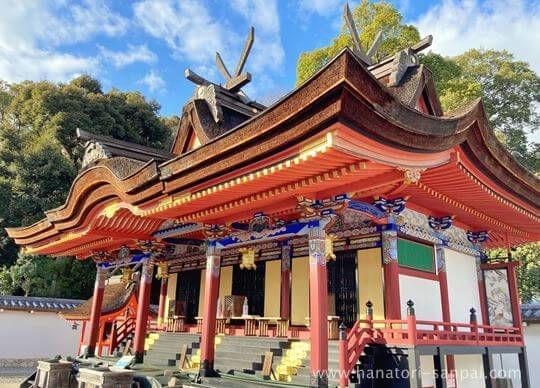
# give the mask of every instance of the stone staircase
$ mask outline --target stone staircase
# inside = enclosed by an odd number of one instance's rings
[[[273,367],[277,380],[305,386],[309,386],[310,376],[310,347],[308,341],[303,341],[272,338],[233,336],[217,336],[215,348],[215,369],[222,374],[234,374],[239,372],[260,377],[265,353],[270,351],[274,354]],[[199,344],[200,336],[196,334],[178,333],[151,333],[147,339],[146,346],[145,363],[158,367],[168,368],[178,366],[182,345],[188,345],[188,353],[191,359],[192,367],[198,368],[200,353]],[[338,341],[329,341],[329,387],[336,387],[339,382],[339,362]],[[373,351],[367,346],[366,354],[361,356],[359,368],[368,368],[373,367],[369,354]],[[355,386],[352,382],[350,386]]]
[[[183,345],[188,345],[188,354],[195,353],[197,348],[199,347],[200,336],[197,334],[159,332],[161,333],[151,333],[147,338],[145,344],[145,364],[149,364],[158,367],[165,367],[178,366],[177,364],[180,357],[180,352]]]
[[[286,339],[254,337],[228,336],[220,336],[220,343],[216,345],[215,362],[214,368],[221,373],[234,374],[235,371],[251,374],[255,374],[260,375],[262,368],[265,353],[271,351],[274,355],[274,367],[276,364],[276,359],[282,356],[285,350],[290,347],[290,341]]]
[[[339,381],[339,364],[338,341],[329,341],[328,356],[328,365],[329,373],[328,377],[329,387],[334,387],[338,385]],[[290,375],[290,379],[284,380],[299,385],[309,385],[310,377],[310,351],[308,342],[303,342],[306,346],[305,358],[303,358],[300,366]],[[334,374],[330,371],[336,371]]]

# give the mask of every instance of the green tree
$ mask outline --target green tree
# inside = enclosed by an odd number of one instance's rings
[[[360,4],[351,11],[359,33],[362,47],[366,49],[370,47],[379,31],[383,33],[383,41],[375,56],[374,60],[380,60],[416,43],[421,39],[416,27],[404,24],[402,16],[394,6],[384,1],[374,2],[367,0],[362,0]],[[297,77],[297,84],[304,82],[332,59],[345,47],[352,47],[352,39],[345,25],[344,25],[339,35],[333,39],[329,46],[302,53],[298,60],[296,69]]]
[[[444,110],[449,111],[462,107],[478,98],[482,98],[488,118],[498,137],[519,162],[533,171],[540,172],[540,162],[538,156],[540,149],[540,145],[536,143],[529,144],[527,140],[527,133],[535,129],[540,123],[540,115],[537,108],[540,101],[540,78],[530,67],[528,63],[515,60],[512,54],[506,51],[484,50],[473,49],[453,58],[448,58],[432,53],[422,56],[421,61],[433,72],[438,93]]]
[[[8,268],[4,267],[0,268],[0,294],[11,294],[19,291],[26,296],[38,296],[64,298],[76,298],[85,299],[90,296],[95,275],[95,267],[91,261],[81,261],[70,258],[52,258],[41,256],[20,255],[15,264]]]
[[[522,264],[517,267],[518,286],[522,303],[526,303],[537,300],[540,300],[540,242],[536,242],[518,247],[512,252],[512,259],[520,262]],[[489,252],[489,257],[495,258],[496,257],[506,257],[507,255],[506,251],[502,249],[496,249]]]
[[[28,225],[42,219],[44,211],[57,207],[64,202],[68,191],[79,169],[82,150],[78,145],[76,137],[76,127],[88,131],[159,148],[163,148],[169,144],[173,121],[160,118],[158,114],[160,107],[155,101],[148,101],[139,92],[124,92],[114,89],[104,94],[99,82],[86,74],[64,84],[26,81],[12,86],[0,80],[0,269],[0,292],[13,292],[41,296],[87,297],[91,291],[93,280],[92,272],[94,268],[91,262],[82,262],[71,259],[54,259],[38,257],[17,256],[17,246],[5,235],[4,227]]]

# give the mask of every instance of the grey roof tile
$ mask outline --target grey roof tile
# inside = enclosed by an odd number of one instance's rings
[[[55,298],[37,297],[11,296],[0,296],[0,308],[7,310],[27,310],[56,312],[67,309],[72,309],[84,302],[83,300]]]

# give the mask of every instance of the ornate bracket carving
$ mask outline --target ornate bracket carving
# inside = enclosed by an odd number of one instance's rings
[[[405,210],[407,199],[401,197],[393,199],[387,199],[383,197],[377,197],[374,202],[374,205],[379,209],[389,215],[398,215]]]
[[[467,238],[471,243],[476,244],[480,244],[486,241],[489,237],[489,231],[478,231],[476,232],[472,231],[467,231]]]
[[[398,167],[398,170],[404,172],[404,183],[408,185],[413,184],[415,184],[419,182],[421,178],[421,174],[427,169],[423,168],[410,168]]]
[[[429,216],[428,219],[428,223],[431,228],[436,231],[439,231],[448,229],[452,226],[453,222],[454,216],[450,216],[438,217]]]

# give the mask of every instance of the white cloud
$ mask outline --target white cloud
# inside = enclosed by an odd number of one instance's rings
[[[226,31],[214,20],[201,2],[193,0],[162,1],[145,0],[135,4],[134,9],[135,18],[145,31],[154,37],[164,40],[174,51],[177,56],[199,63],[203,63],[213,59],[216,51],[220,51],[225,47],[224,40]]]
[[[245,25],[235,29],[225,22],[215,18],[203,2],[194,0],[144,0],[134,5],[134,11],[135,19],[147,33],[154,37],[165,41],[172,50],[174,56],[188,62],[193,69],[215,69],[214,61],[216,52],[220,52],[231,73],[235,69],[249,26],[254,25],[256,30],[255,35],[255,41],[251,55],[246,65],[246,71],[252,71],[255,80],[259,74],[266,70],[277,70],[283,65],[284,53],[280,37],[280,23],[276,0],[232,0],[229,4],[232,10],[241,15],[246,21]],[[215,70],[209,73],[205,72],[200,74],[209,78],[215,74]]]
[[[144,85],[153,93],[157,91],[165,91],[165,82],[161,76],[154,70],[151,70],[141,79],[137,82]]]
[[[85,0],[82,4],[62,3],[53,8],[55,14],[49,20],[47,28],[44,37],[57,44],[61,44],[85,41],[95,35],[101,34],[113,37],[124,34],[127,30],[129,24],[128,20],[120,15],[113,12],[103,0]],[[47,25],[47,21],[43,24]]]
[[[274,70],[279,70],[282,66],[285,55],[280,36],[280,22],[276,0],[231,0],[231,7],[244,17],[247,23],[255,27],[255,40],[249,64],[254,71],[262,73],[267,68]]]
[[[418,27],[422,35],[432,34],[434,38],[432,49],[440,54],[453,56],[460,54],[471,48],[504,49],[513,53],[517,59],[528,61],[536,72],[540,73],[540,3],[520,0],[496,0],[480,3],[474,0],[457,1],[453,0],[444,0],[441,4],[434,7],[421,16],[414,22]]]
[[[126,19],[113,13],[103,1],[86,1],[82,4],[74,5],[67,2],[57,2],[6,0],[2,2],[2,11],[0,15],[0,78],[11,82],[15,82],[27,79],[48,79],[56,81],[65,81],[84,72],[95,73],[98,69],[98,59],[89,56],[66,53],[58,50],[58,46],[78,42],[85,41],[98,34],[104,34],[112,36],[125,32],[128,23]]]
[[[231,0],[231,7],[239,13],[248,21],[255,26],[258,30],[264,34],[279,34],[280,28],[279,13],[278,15],[277,4],[275,0]]]
[[[118,68],[127,66],[136,62],[153,63],[157,61],[157,56],[153,51],[149,50],[146,44],[142,45],[134,45],[128,44],[128,47],[126,51],[113,51],[105,48],[99,45],[101,55],[104,59],[110,61],[114,66]]]
[[[335,15],[337,10],[341,10],[344,3],[342,0],[299,0],[300,9],[307,12],[314,13],[324,16]]]
[[[53,52],[34,48],[20,48],[14,49],[10,47],[1,46],[0,49],[0,79],[10,82],[18,82],[29,79],[34,80],[38,80],[47,79],[57,81],[67,81],[83,73],[96,73],[98,66],[98,62],[95,58],[77,56],[69,54]]]

